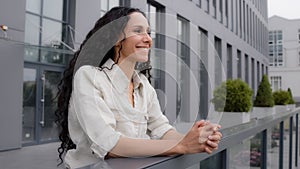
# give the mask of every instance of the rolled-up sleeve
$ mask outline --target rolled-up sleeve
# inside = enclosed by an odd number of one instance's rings
[[[90,66],[83,66],[76,72],[74,76],[73,87],[73,93],[72,97],[73,101],[74,112],[78,120],[81,127],[91,143],[91,149],[95,154],[101,158],[104,158],[107,153],[116,145],[119,139],[121,134],[114,129],[115,121],[113,113],[104,101],[101,95],[99,76],[99,70],[96,69]]]
[[[169,122],[169,121],[166,116],[162,113],[157,96],[156,92],[152,86],[150,84],[150,87],[148,87],[148,91],[150,95],[148,105],[148,113],[149,117],[148,124],[148,129],[150,132],[150,137],[154,139],[160,139],[165,133],[171,129],[175,129],[174,130],[176,129],[170,125]]]

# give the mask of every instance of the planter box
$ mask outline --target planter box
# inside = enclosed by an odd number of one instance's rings
[[[215,114],[210,117],[207,119],[212,121],[214,120],[208,119],[213,117],[216,123],[219,118],[219,123],[222,127],[222,129],[227,128],[238,125],[244,123],[246,123],[250,121],[250,113],[248,112],[215,112],[210,114]]]
[[[276,113],[280,113],[289,111],[289,109],[287,105],[275,105],[274,108],[275,106],[275,111]]]
[[[270,116],[274,114],[275,114],[275,107],[253,107],[252,110],[252,112],[250,112],[250,117],[251,119],[258,118],[256,119],[261,119],[265,117]]]
[[[287,106],[289,111],[294,110],[296,108],[296,104],[288,104]]]

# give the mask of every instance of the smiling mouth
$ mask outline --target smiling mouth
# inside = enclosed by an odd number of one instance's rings
[[[136,48],[140,49],[144,51],[148,51],[150,49],[147,47],[138,47]]]

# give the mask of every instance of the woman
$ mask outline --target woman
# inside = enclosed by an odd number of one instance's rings
[[[218,130],[221,127],[202,120],[195,123],[186,135],[179,134],[169,123],[166,117],[162,114],[154,88],[150,84],[150,78],[149,69],[139,72],[134,69],[137,62],[147,62],[149,50],[152,44],[148,22],[144,14],[138,9],[123,7],[114,7],[96,22],[94,28],[90,31],[71,61],[68,69],[64,72],[64,76],[59,86],[57,115],[61,130],[59,137],[62,142],[58,150],[61,163],[65,154],[64,162],[68,168],[76,168],[95,163],[100,159],[118,157],[138,157],[195,153],[204,152],[210,153],[217,148],[222,135]]]

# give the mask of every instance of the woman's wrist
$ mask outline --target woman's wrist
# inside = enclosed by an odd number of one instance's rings
[[[185,147],[185,145],[184,147],[180,141],[178,144],[176,144],[175,148],[174,146],[176,154],[186,154]]]

